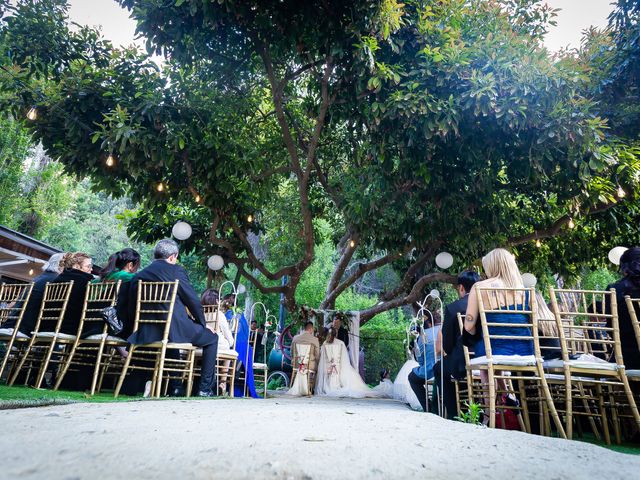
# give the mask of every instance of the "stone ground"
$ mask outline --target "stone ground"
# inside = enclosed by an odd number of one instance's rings
[[[400,403],[389,400],[360,400],[276,397],[265,400],[172,400],[95,404],[82,403],[50,407],[0,411],[2,465],[0,471],[1,479],[167,479],[182,478],[205,479],[259,479],[266,478],[307,479],[334,478],[357,479],[430,478],[463,479],[625,479],[639,478],[640,457],[616,453],[594,445],[467,425],[412,411]]]

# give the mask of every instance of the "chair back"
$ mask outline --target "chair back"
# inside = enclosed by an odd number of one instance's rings
[[[311,359],[311,344],[301,344],[295,343],[295,350],[293,353],[293,358],[292,367],[297,368],[300,373],[306,373],[308,372]]]
[[[474,353],[469,347],[463,344],[463,351],[465,363],[465,366],[468,368],[470,364],[471,357]],[[461,333],[465,332],[464,331],[464,317],[467,316],[458,312],[457,315],[458,323]]]
[[[134,322],[134,331],[138,331],[143,326],[155,327],[157,329],[162,331],[162,341],[167,341],[168,339],[173,311],[178,288],[179,280],[171,282],[147,282],[138,280],[136,310]]]
[[[11,284],[5,283],[0,285],[0,327],[9,320],[13,320],[15,330],[19,329],[21,321],[33,287],[33,283],[21,284]]]
[[[102,316],[102,312],[105,308],[115,306],[121,282],[105,281],[107,282],[93,283],[87,284],[84,303],[79,325],[79,336],[82,337],[86,334],[107,333],[107,325]]]
[[[639,351],[640,349],[640,298],[632,298],[629,296],[625,296],[625,300],[626,304],[629,314],[631,322],[635,335]]]
[[[61,283],[46,283],[43,298],[35,328],[35,332],[52,332],[59,333],[60,328],[66,311],[68,302],[74,282],[72,281]]]
[[[327,373],[331,375],[336,374],[336,375],[340,372],[341,364],[341,353],[342,353],[340,345],[336,343],[326,343],[326,342],[322,345],[326,352],[327,362]]]
[[[613,361],[623,366],[619,332],[616,294],[614,289],[607,291],[567,289],[558,289],[550,287],[551,302],[561,340],[563,360],[567,361],[583,354],[593,355],[608,361]]]
[[[203,305],[203,311],[206,323],[208,327],[215,331],[219,331],[219,321],[218,317],[219,305]]]
[[[540,358],[540,349],[537,328],[535,293],[534,288],[521,288],[496,287],[492,288],[477,288],[479,314],[485,350],[487,359],[491,359],[498,345],[503,349],[526,352],[525,355],[535,354],[536,358]],[[521,353],[511,353],[516,356]]]

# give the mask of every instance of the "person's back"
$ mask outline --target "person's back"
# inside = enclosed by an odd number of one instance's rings
[[[51,283],[64,283],[74,281],[69,297],[66,309],[60,329],[60,333],[74,335],[78,332],[78,329],[83,310],[87,286],[93,279],[93,275],[90,273],[92,269],[92,263],[91,258],[87,254],[80,252],[74,253],[66,253],[61,262],[64,267],[63,272],[54,279]]]
[[[295,345],[311,345],[312,347],[310,353],[310,360],[309,367],[311,370],[315,370],[320,351],[319,342],[317,338],[313,334],[313,324],[309,323],[305,328],[305,330],[294,337],[292,341],[292,352],[294,352]],[[298,366],[295,364],[294,368]]]

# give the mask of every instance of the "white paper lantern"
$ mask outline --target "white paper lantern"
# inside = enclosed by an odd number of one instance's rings
[[[608,254],[608,258],[613,264],[618,265],[620,264],[620,259],[621,257],[627,249],[629,248],[620,246],[616,246],[610,250]]]
[[[431,297],[438,298],[440,297],[440,292],[436,289],[432,289],[429,294]]]
[[[527,288],[535,287],[537,283],[537,279],[534,274],[529,273],[525,273],[521,275],[522,279],[523,285],[526,289]]]
[[[236,290],[238,294],[242,294],[246,292],[246,288],[243,284],[239,284]]]
[[[453,258],[451,254],[447,252],[440,252],[435,258],[435,262],[438,267],[442,269],[447,269],[452,266],[453,262]]]
[[[211,256],[210,256],[207,262],[208,267],[212,270],[217,271],[223,268],[224,266],[224,261],[222,257],[218,255],[213,255]]]
[[[181,240],[185,240],[189,238],[192,234],[192,228],[187,222],[179,221],[173,226],[172,230],[172,234],[176,239]]]

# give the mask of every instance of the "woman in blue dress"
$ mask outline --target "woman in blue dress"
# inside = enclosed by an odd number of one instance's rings
[[[246,369],[246,385],[250,395],[254,398],[258,398],[255,388],[253,369],[253,349],[249,344],[249,333],[250,327],[244,313],[234,314],[233,309],[229,307],[225,314],[226,318],[231,322],[232,319],[239,322],[234,348],[238,354],[238,364],[241,368]],[[235,397],[244,397],[244,382],[242,386],[234,386],[234,393]],[[229,301],[233,302],[233,298],[226,296],[225,303]]]
[[[478,289],[507,288],[520,289],[524,290],[522,278],[514,257],[511,253],[501,248],[490,251],[482,260],[483,268],[488,278],[474,284],[469,295],[463,334],[465,345],[473,348],[476,358],[486,355],[485,346],[479,319]],[[493,313],[486,313],[486,321],[490,323],[530,324],[529,314],[518,313],[518,310],[527,310],[531,301],[536,300],[528,298],[528,292],[497,291],[491,295],[486,291],[482,291],[483,303],[489,310],[510,310],[513,314]],[[534,356],[533,340],[527,339],[519,340],[518,339],[491,339],[491,351],[493,356],[499,355],[514,356]],[[518,336],[532,336],[529,328],[492,326],[488,328],[491,335]],[[486,384],[488,380],[488,374],[486,370],[481,370],[481,381]],[[506,385],[504,380],[498,380],[498,390],[506,390]],[[503,398],[505,402],[509,399]]]

